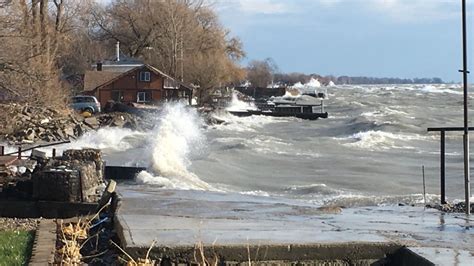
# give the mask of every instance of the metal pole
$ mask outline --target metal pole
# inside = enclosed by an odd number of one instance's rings
[[[445,189],[445,172],[446,174],[445,167],[445,131],[441,131],[440,150],[440,178],[441,198],[441,204],[446,204]]]
[[[423,185],[423,194],[424,204],[426,207],[426,193],[425,178],[425,168],[423,164],[422,169]]]
[[[466,0],[462,0],[462,22],[463,54],[463,70],[459,71],[463,73],[463,80],[464,110],[464,133],[463,137],[464,155],[464,168],[465,190],[466,215],[470,215],[470,178],[469,141],[468,118],[468,83],[467,74],[469,73],[467,69],[467,36],[466,13]]]

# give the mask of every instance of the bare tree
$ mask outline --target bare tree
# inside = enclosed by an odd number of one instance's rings
[[[3,44],[0,48],[0,89],[3,94],[7,94],[19,100],[38,105],[56,107],[63,109],[68,92],[64,88],[60,79],[61,69],[58,59],[67,53],[69,44],[74,38],[74,32],[76,28],[74,24],[75,13],[79,4],[87,2],[87,0],[77,1],[56,0],[52,1],[44,0],[20,0],[16,1],[3,1],[0,16],[0,40]]]
[[[105,8],[98,8],[93,14],[96,25],[100,29],[97,33],[99,38],[111,42],[119,41],[130,56],[143,58],[147,62],[159,68],[168,74],[189,83],[193,83],[197,88],[197,95],[200,102],[215,89],[244,76],[243,71],[237,63],[245,55],[240,40],[229,37],[229,32],[220,24],[216,15],[208,6],[204,5],[203,0],[171,0],[155,1],[117,0]]]
[[[254,87],[265,88],[274,81],[274,74],[278,71],[278,67],[272,58],[268,58],[262,61],[254,60],[249,63],[247,69],[247,78]]]

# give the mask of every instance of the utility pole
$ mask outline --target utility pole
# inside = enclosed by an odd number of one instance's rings
[[[181,41],[181,47],[180,51],[181,50],[180,55],[181,59],[180,57],[181,63],[181,81],[184,82],[184,45],[183,36],[182,32],[180,37]]]
[[[463,85],[464,107],[464,133],[463,137],[464,157],[464,168],[465,194],[466,214],[469,215],[470,213],[470,168],[469,139],[468,116],[468,76],[469,72],[467,69],[467,35],[466,12],[466,0],[462,0],[462,28],[463,50],[463,69],[458,71],[463,73]]]

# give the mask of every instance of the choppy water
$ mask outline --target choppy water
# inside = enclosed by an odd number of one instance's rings
[[[337,203],[346,206],[364,206],[381,204],[422,203],[422,165],[426,166],[426,180],[429,201],[436,201],[439,193],[439,134],[426,132],[428,127],[445,126],[462,126],[462,95],[460,85],[419,85],[413,86],[348,86],[328,88],[329,98],[326,102],[329,118],[316,121],[308,121],[295,118],[278,118],[259,116],[240,118],[225,113],[215,114],[228,122],[223,125],[206,127],[194,110],[178,105],[167,106],[160,116],[154,117],[158,127],[152,132],[134,132],[123,129],[104,129],[86,135],[77,142],[64,147],[95,147],[103,149],[109,165],[143,165],[150,168],[137,177],[137,186],[160,186],[168,188],[207,190],[296,199],[317,204]],[[463,199],[462,132],[447,135],[447,193],[450,199]]]

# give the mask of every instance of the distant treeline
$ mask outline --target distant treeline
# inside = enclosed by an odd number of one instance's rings
[[[354,77],[342,76],[332,81],[337,84],[440,84],[445,82],[442,79],[437,77],[431,78],[416,78],[412,79],[394,78],[385,78],[363,77]]]
[[[274,82],[283,85],[292,85],[296,83],[300,82],[304,84],[308,82],[313,78],[318,79],[322,84],[326,85],[330,83],[330,81],[338,85],[349,84],[355,85],[366,84],[441,84],[445,82],[442,79],[437,77],[429,78],[416,78],[412,79],[400,78],[386,78],[364,77],[361,76],[357,77],[344,76],[336,77],[331,75],[327,76],[323,76],[316,74],[290,73],[275,73],[274,76]]]

